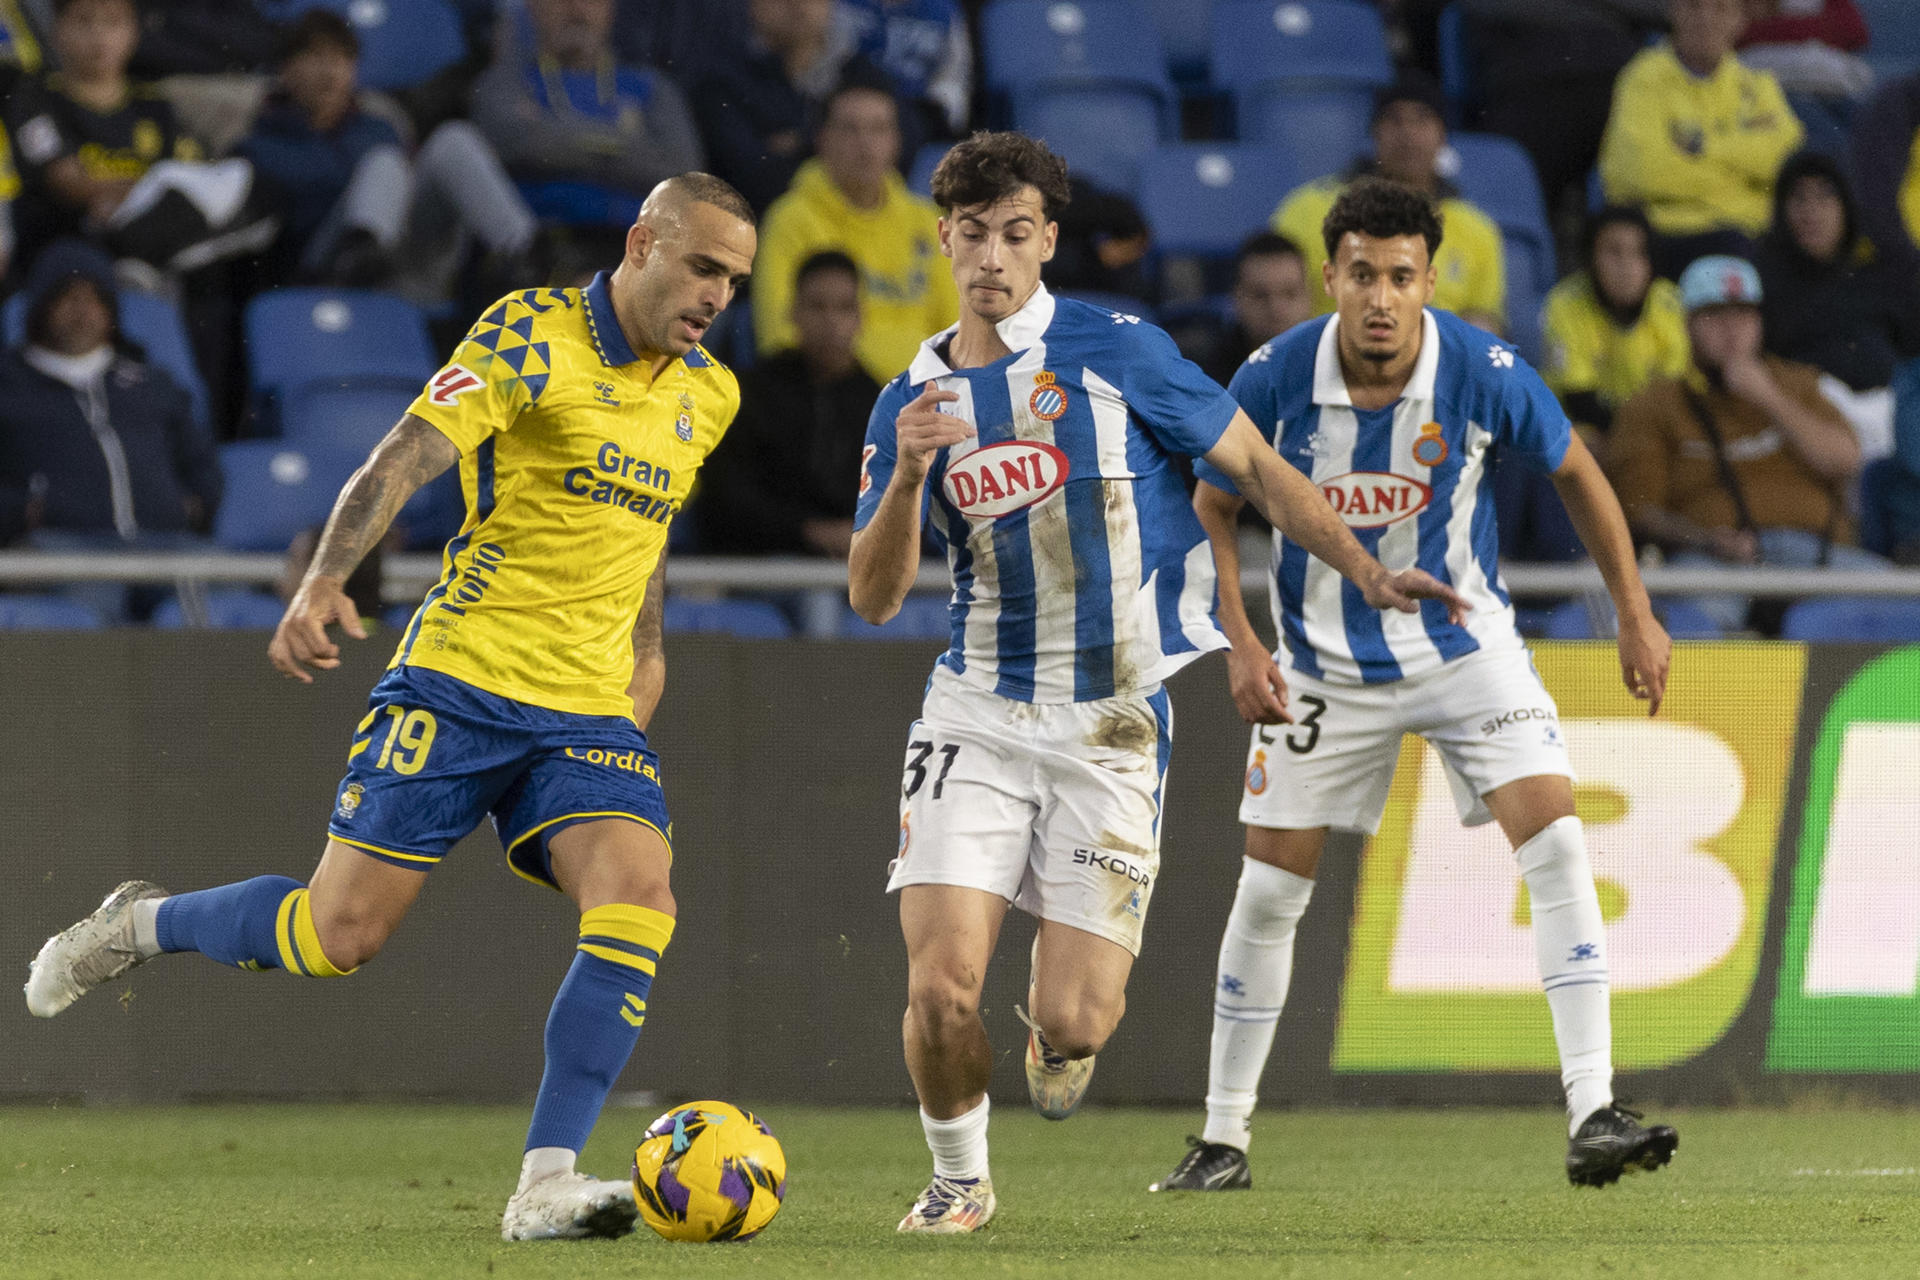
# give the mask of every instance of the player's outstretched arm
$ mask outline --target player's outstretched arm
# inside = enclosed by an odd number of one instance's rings
[[[896,459],[891,477],[870,522],[854,534],[849,557],[849,601],[856,612],[866,621],[878,626],[895,616],[918,574],[924,484],[936,453],[973,435],[975,430],[964,420],[939,411],[939,405],[960,399],[956,393],[939,390],[930,385],[901,410],[895,422]]]
[[[372,547],[383,537],[397,513],[414,492],[458,460],[459,451],[451,440],[426,421],[409,413],[387,434],[344,487],[330,515],[311,564],[269,644],[269,660],[282,674],[308,684],[313,680],[306,668],[329,669],[339,666],[338,647],[327,637],[326,626],[337,622],[351,638],[365,639],[356,607],[344,591],[344,583]]]
[[[1417,613],[1421,598],[1445,602],[1450,620],[1459,624],[1471,606],[1448,586],[1417,568],[1391,573],[1362,547],[1308,477],[1283,461],[1243,411],[1237,412],[1228,428],[1204,459],[1227,476],[1254,507],[1287,537],[1356,584],[1371,607]]]
[[[1246,500],[1202,480],[1198,481],[1191,503],[1208,538],[1219,581],[1219,620],[1232,645],[1228,655],[1230,693],[1240,714],[1249,724],[1293,723],[1286,709],[1288,690],[1278,665],[1250,623],[1241,589],[1237,521]]]
[[[654,570],[646,587],[642,605],[633,631],[634,669],[627,691],[633,702],[635,723],[644,733],[663,693],[666,667],[663,640],[663,622],[666,581],[667,550],[662,547]]]
[[[1649,715],[1657,714],[1664,693],[1671,657],[1671,640],[1655,616],[1636,562],[1626,517],[1600,466],[1577,433],[1572,433],[1567,453],[1552,478],[1581,541],[1598,566],[1615,607],[1619,628],[1619,653],[1624,683],[1634,697],[1649,702]]]

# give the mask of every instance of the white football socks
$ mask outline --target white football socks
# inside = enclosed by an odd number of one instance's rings
[[[137,901],[132,906],[134,942],[137,954],[144,960],[153,958],[162,953],[157,936],[157,914],[162,898],[151,898]]]
[[[554,1175],[574,1172],[578,1153],[566,1147],[542,1147],[526,1150],[519,1181],[519,1189],[524,1190],[533,1183]]]
[[[933,1155],[935,1176],[958,1179],[989,1178],[987,1133],[991,1098],[984,1097],[976,1107],[950,1120],[936,1120],[922,1110],[920,1114],[928,1147]]]
[[[1608,968],[1604,925],[1579,819],[1571,816],[1553,822],[1516,850],[1517,863],[1528,888],[1536,955],[1558,1045],[1568,1109],[1570,1136],[1589,1115],[1613,1101]]]
[[[1221,944],[1215,988],[1205,1140],[1247,1149],[1250,1142],[1250,1120],[1256,1105],[1258,1088],[1290,985],[1296,927],[1310,900],[1315,881],[1253,859],[1246,859]]]

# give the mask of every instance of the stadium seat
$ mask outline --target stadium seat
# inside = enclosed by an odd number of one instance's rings
[[[1554,277],[1554,240],[1539,182],[1530,155],[1516,142],[1501,135],[1457,132],[1448,139],[1454,162],[1442,166],[1467,199],[1490,217],[1508,237],[1524,240],[1533,256],[1541,279],[1551,281]]]
[[[1238,111],[1241,139],[1283,147],[1294,156],[1306,180],[1347,171],[1357,158],[1370,153],[1371,90],[1326,89],[1307,92],[1273,92],[1242,101]]]
[[[402,298],[370,291],[301,288],[287,288],[261,294],[248,304],[244,323],[251,387],[268,397],[283,397],[299,388],[317,383],[343,387],[377,385],[417,390],[439,364],[425,321],[417,307]]]
[[[1149,156],[1143,165],[1139,202],[1158,250],[1164,254],[1230,257],[1248,235],[1264,227],[1289,190],[1313,175],[1304,174],[1289,151],[1270,144],[1194,144],[1165,145]]]
[[[1551,275],[1542,278],[1530,244],[1511,235],[1502,235],[1506,277],[1505,297],[1507,316],[1506,336],[1530,364],[1539,365],[1543,354],[1541,315],[1547,293],[1554,282]]]
[[[1856,4],[1868,24],[1870,40],[1864,56],[1882,82],[1920,71],[1920,13],[1916,13],[1913,0],[1856,0]]]
[[[868,623],[850,608],[844,610],[842,633],[844,638],[860,640],[876,640],[949,641],[951,637],[951,618],[948,599],[943,596],[914,594],[907,597],[895,617],[878,626]]]
[[[308,384],[292,390],[283,400],[280,411],[281,438],[289,444],[333,445],[368,452],[393,428],[417,395],[417,386],[334,386],[322,384]]]
[[[1875,643],[1920,643],[1920,599],[1865,597],[1834,597],[1797,602],[1787,610],[1782,621],[1781,636],[1782,640]]]
[[[224,630],[271,630],[277,627],[286,607],[277,597],[263,592],[240,589],[220,589],[207,592],[208,628]],[[162,602],[154,611],[149,625],[161,630],[179,630],[188,626],[183,605],[175,595]]]
[[[1203,84],[1208,78],[1213,0],[1146,0],[1161,39],[1170,71],[1177,80],[1189,84]]]
[[[916,151],[909,169],[907,184],[912,193],[923,198],[931,198],[931,179],[939,162],[950,148],[951,144],[946,142],[935,142],[922,146]]]
[[[101,630],[105,624],[97,612],[84,604],[56,595],[28,594],[0,594],[0,630]]]
[[[1617,633],[1617,625],[1610,602],[1598,596],[1591,603],[1585,597],[1563,602],[1552,609],[1546,619],[1542,633],[1544,638],[1556,640],[1612,639]],[[1655,601],[1656,612],[1671,637],[1676,640],[1720,639],[1722,635],[1719,625],[1699,607],[1684,601]]]
[[[1476,99],[1472,48],[1462,7],[1457,1],[1446,5],[1440,12],[1436,25],[1438,66],[1442,90],[1453,111],[1450,123],[1457,124],[1460,118]]]
[[[300,531],[324,523],[343,484],[365,458],[365,452],[329,446],[293,446],[279,441],[245,441],[221,446],[220,459],[227,487],[215,521],[214,538],[219,545],[231,550],[284,551]]]
[[[1017,128],[1045,141],[1051,149],[1066,159],[1073,176],[1088,179],[1111,192],[1134,197],[1140,186],[1140,163],[1163,141],[1161,102],[1127,88],[1095,85],[1056,85],[1032,91],[1021,96],[1012,121]]]
[[[1176,94],[1167,73],[1165,54],[1149,13],[1137,0],[1007,0],[989,7],[982,16],[981,44],[985,83],[999,113],[1017,127],[1049,142],[1080,174],[1122,194],[1133,194],[1138,159],[1176,127]]]
[[[703,600],[669,597],[664,605],[662,626],[666,631],[686,633],[717,633],[745,639],[783,639],[792,636],[793,628],[786,615],[777,607],[764,601],[727,599]]]
[[[456,465],[417,490],[403,507],[395,523],[405,529],[405,549],[410,551],[439,550],[458,532],[465,519],[466,505],[460,479],[460,468]]]
[[[1363,130],[1373,89],[1391,82],[1393,72],[1384,26],[1377,8],[1359,0],[1226,0],[1215,7],[1212,28],[1212,80],[1233,96],[1242,140],[1274,138],[1293,143],[1300,152],[1315,135],[1276,132],[1305,125],[1308,115],[1296,111],[1289,121],[1283,100],[1290,98],[1322,99],[1318,114],[1336,119],[1326,108],[1336,100],[1344,107],[1338,118],[1350,130],[1356,110]]]
[[[276,8],[275,16],[287,20],[312,9],[327,9],[350,21],[360,42],[359,79],[363,87],[379,90],[405,89],[421,84],[463,60],[467,55],[464,27],[458,12],[444,0],[283,0]]]
[[[119,321],[123,335],[142,349],[148,362],[163,370],[189,393],[196,421],[205,426],[210,425],[207,388],[192,349],[184,321],[177,306],[168,298],[122,287],[118,292]],[[24,293],[15,293],[6,303],[0,318],[6,345],[15,345],[24,340],[27,304]]]
[[[1903,469],[1898,458],[1886,456],[1863,466],[1858,482],[1860,515],[1859,524],[1859,541],[1862,548],[1880,555],[1890,555],[1897,539],[1894,513],[1891,502],[1893,490],[1903,482]]]

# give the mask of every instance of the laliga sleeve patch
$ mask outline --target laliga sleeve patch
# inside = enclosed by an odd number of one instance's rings
[[[429,402],[440,406],[454,406],[462,395],[485,384],[481,378],[463,365],[457,363],[448,366],[435,376],[429,384]]]

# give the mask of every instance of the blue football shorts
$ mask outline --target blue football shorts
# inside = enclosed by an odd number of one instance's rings
[[[490,814],[513,871],[526,878],[555,888],[548,843],[555,833],[579,822],[608,818],[629,820],[653,829],[671,846],[671,828],[656,758],[639,728],[626,717],[565,713],[501,697],[441,673],[402,665],[390,669],[372,691],[369,711],[354,732],[347,773],[339,786],[328,835],[386,863],[426,871]]]

